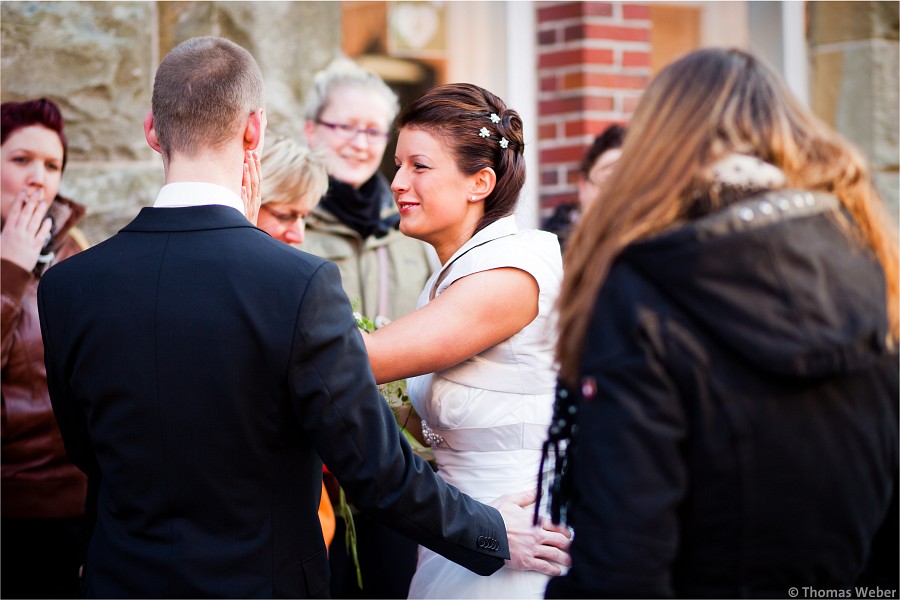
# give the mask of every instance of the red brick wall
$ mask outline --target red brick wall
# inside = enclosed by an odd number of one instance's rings
[[[650,75],[650,9],[647,4],[626,2],[563,1],[537,3],[538,67],[538,145],[539,149],[541,214],[545,217],[558,203],[575,201],[578,165],[583,154],[595,136],[611,123],[627,122]]]

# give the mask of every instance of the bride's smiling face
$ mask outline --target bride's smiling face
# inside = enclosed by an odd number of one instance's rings
[[[470,200],[473,178],[459,171],[456,160],[441,138],[434,136],[422,129],[406,127],[399,132],[395,158],[396,173],[391,184],[395,202],[401,215],[400,229],[405,235],[422,240],[434,246],[440,255],[441,248],[448,244],[460,246],[471,236],[478,221],[483,214],[483,203]]]

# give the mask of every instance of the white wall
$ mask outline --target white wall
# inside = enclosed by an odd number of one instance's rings
[[[523,120],[526,146],[526,184],[521,195],[516,213],[518,223],[523,227],[537,227],[539,220],[539,174],[537,157],[536,32],[535,7],[531,0],[514,0],[510,1],[451,1],[446,4],[447,76],[449,82],[467,82],[482,86],[502,98],[508,106],[518,111]]]

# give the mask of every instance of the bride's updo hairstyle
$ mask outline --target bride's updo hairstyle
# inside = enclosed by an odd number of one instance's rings
[[[404,109],[397,118],[397,127],[421,130],[441,140],[453,156],[460,171],[470,176],[484,168],[491,168],[496,176],[496,184],[493,191],[484,199],[484,215],[476,227],[477,232],[498,219],[513,213],[525,180],[524,144],[521,119],[516,111],[508,108],[498,96],[476,85],[464,83],[455,83],[433,87]]]

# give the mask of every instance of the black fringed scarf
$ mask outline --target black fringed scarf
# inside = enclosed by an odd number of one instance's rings
[[[396,223],[397,219],[381,220],[380,215],[381,211],[391,198],[391,193],[387,180],[378,172],[358,189],[348,184],[329,177],[329,189],[319,205],[335,216],[343,223],[358,233],[364,240],[372,235],[383,237]]]

